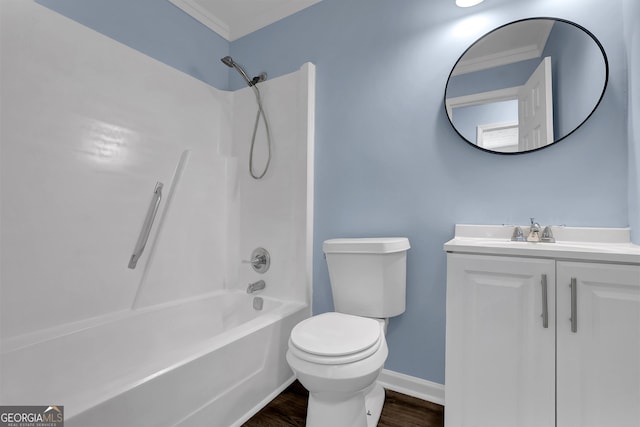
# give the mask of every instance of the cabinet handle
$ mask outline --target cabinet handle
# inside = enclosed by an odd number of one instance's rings
[[[542,322],[543,328],[548,328],[548,296],[547,275],[543,273],[541,277],[542,299]]]
[[[571,282],[570,286],[571,292],[571,319],[570,317],[571,325],[571,332],[576,333],[577,331],[577,282],[576,278],[571,278]]]

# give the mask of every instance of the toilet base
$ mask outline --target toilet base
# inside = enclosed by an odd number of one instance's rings
[[[371,386],[369,390],[365,390],[365,405],[367,417],[367,427],[376,427],[380,418],[385,399],[385,391],[383,387],[376,382]]]
[[[349,395],[338,393],[310,393],[308,405],[306,427],[373,427],[377,426],[385,399],[385,392],[383,387],[376,382],[368,388],[360,392]]]

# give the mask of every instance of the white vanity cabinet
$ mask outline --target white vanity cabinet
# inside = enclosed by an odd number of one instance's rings
[[[557,425],[561,427],[640,427],[640,266],[558,261],[557,266],[557,385]],[[571,281],[575,283],[574,297],[575,299],[573,315]],[[571,331],[573,318],[575,332]]]
[[[444,245],[447,252],[447,314],[446,337],[445,427],[640,427],[640,248],[630,244],[613,244],[595,251],[576,244],[511,242],[500,234],[498,238],[460,236],[457,227],[456,238]]]
[[[549,427],[555,425],[555,380],[554,376],[555,354],[555,340],[554,309],[548,310],[547,328],[543,324],[542,278],[546,274],[547,286],[547,308],[555,308],[555,266],[553,261],[546,260],[449,253],[447,263],[447,303],[445,402],[445,421],[447,427],[499,427]]]

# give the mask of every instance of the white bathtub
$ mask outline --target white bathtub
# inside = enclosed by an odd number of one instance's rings
[[[240,425],[294,379],[285,359],[289,331],[296,323],[309,316],[309,308],[303,304],[265,298],[262,311],[253,310],[253,297],[240,292],[225,291],[194,300],[113,315],[109,318],[97,319],[62,334],[50,331],[53,336],[14,340],[3,347],[1,367],[2,383],[0,403],[10,405],[64,405],[67,426],[212,426],[226,427]]]

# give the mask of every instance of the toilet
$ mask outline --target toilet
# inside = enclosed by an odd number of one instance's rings
[[[331,239],[324,242],[323,247],[328,267],[335,311],[314,316],[299,323],[291,331],[286,359],[299,381],[309,392],[306,427],[371,427],[377,425],[385,398],[384,388],[375,382],[383,368],[388,352],[385,336],[387,319],[405,312],[406,295],[406,253],[410,246],[408,238],[355,238]]]

